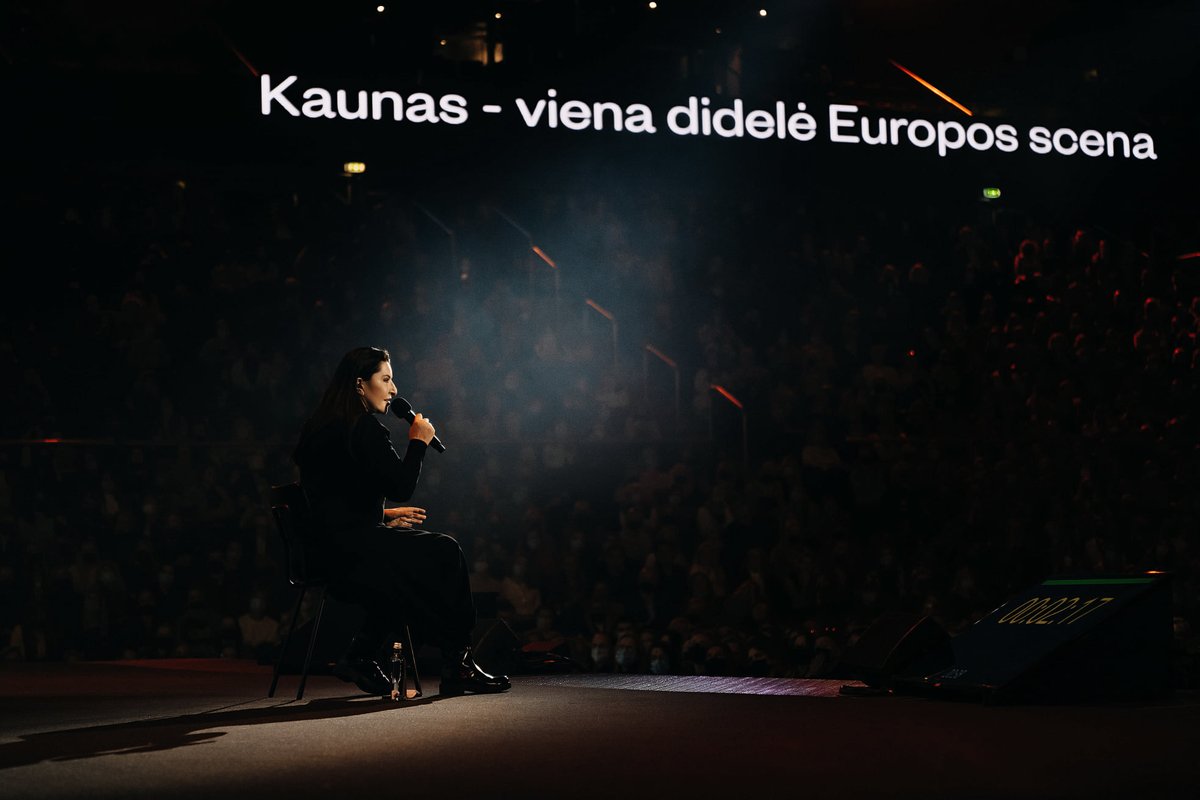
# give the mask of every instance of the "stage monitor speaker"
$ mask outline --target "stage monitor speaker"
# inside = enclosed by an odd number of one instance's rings
[[[922,673],[937,671],[951,665],[953,658],[950,636],[931,618],[902,612],[890,612],[878,618],[843,655],[840,670],[845,676],[861,679],[871,687],[889,688],[895,675],[902,672],[916,671]]]
[[[931,671],[913,668],[896,677],[896,687],[937,695],[974,697],[989,702],[1068,702],[1086,699],[1146,699],[1171,693],[1170,654],[1173,634],[1169,575],[1145,572],[1139,575],[1049,578],[1016,595],[952,640],[954,661],[946,668]]]

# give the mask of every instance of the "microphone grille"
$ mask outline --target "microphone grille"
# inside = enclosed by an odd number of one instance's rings
[[[397,396],[391,402],[389,407],[393,414],[401,418],[404,418],[413,411],[410,403],[405,398]]]

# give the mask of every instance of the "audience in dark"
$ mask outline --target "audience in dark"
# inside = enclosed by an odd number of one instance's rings
[[[496,594],[501,615],[528,650],[556,650],[586,669],[616,673],[835,676],[842,651],[883,611],[926,613],[955,635],[1017,590],[1051,573],[1173,572],[1179,684],[1196,686],[1200,499],[1196,421],[1200,318],[1200,266],[1123,232],[1046,222],[982,201],[950,211],[911,207],[808,208],[764,215],[745,197],[550,191],[510,209],[557,264],[553,270],[487,201],[438,209],[458,232],[457,250],[401,192],[343,199],[190,183],[49,199],[57,301],[53,316],[10,304],[0,331],[0,361],[13,382],[0,401],[0,630],[6,658],[32,660],[187,657],[270,658],[292,604],[267,503],[268,487],[296,479],[288,457],[306,413],[344,350],[366,344],[390,348],[400,392],[434,420],[448,453],[429,458],[414,502],[429,510],[428,528],[457,536],[473,566],[472,589]],[[683,394],[676,405],[675,373],[643,343],[675,360]],[[740,413],[713,385],[744,403],[746,443]],[[586,299],[615,315],[615,329]]]

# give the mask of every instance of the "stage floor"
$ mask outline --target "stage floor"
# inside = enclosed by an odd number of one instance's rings
[[[266,699],[270,669],[244,661],[179,660],[67,664],[0,664],[0,797],[328,797],[385,792],[387,797],[545,797],[764,798],[769,796],[970,798],[999,797],[1196,797],[1200,789],[1200,697],[1188,692],[1158,704],[999,707],[907,697],[839,697],[840,681],[581,675],[515,677],[511,693],[439,699],[435,676],[425,682],[426,697],[401,704],[368,697],[332,677],[310,677],[304,701],[293,701],[297,678],[285,675],[276,698]]]

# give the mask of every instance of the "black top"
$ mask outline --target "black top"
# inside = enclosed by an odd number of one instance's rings
[[[303,438],[293,457],[300,469],[301,479],[316,521],[330,534],[382,524],[384,499],[402,502],[408,500],[415,491],[427,445],[419,439],[410,440],[403,458],[393,449],[389,429],[371,414],[363,413],[348,432],[345,422],[336,421]]]

